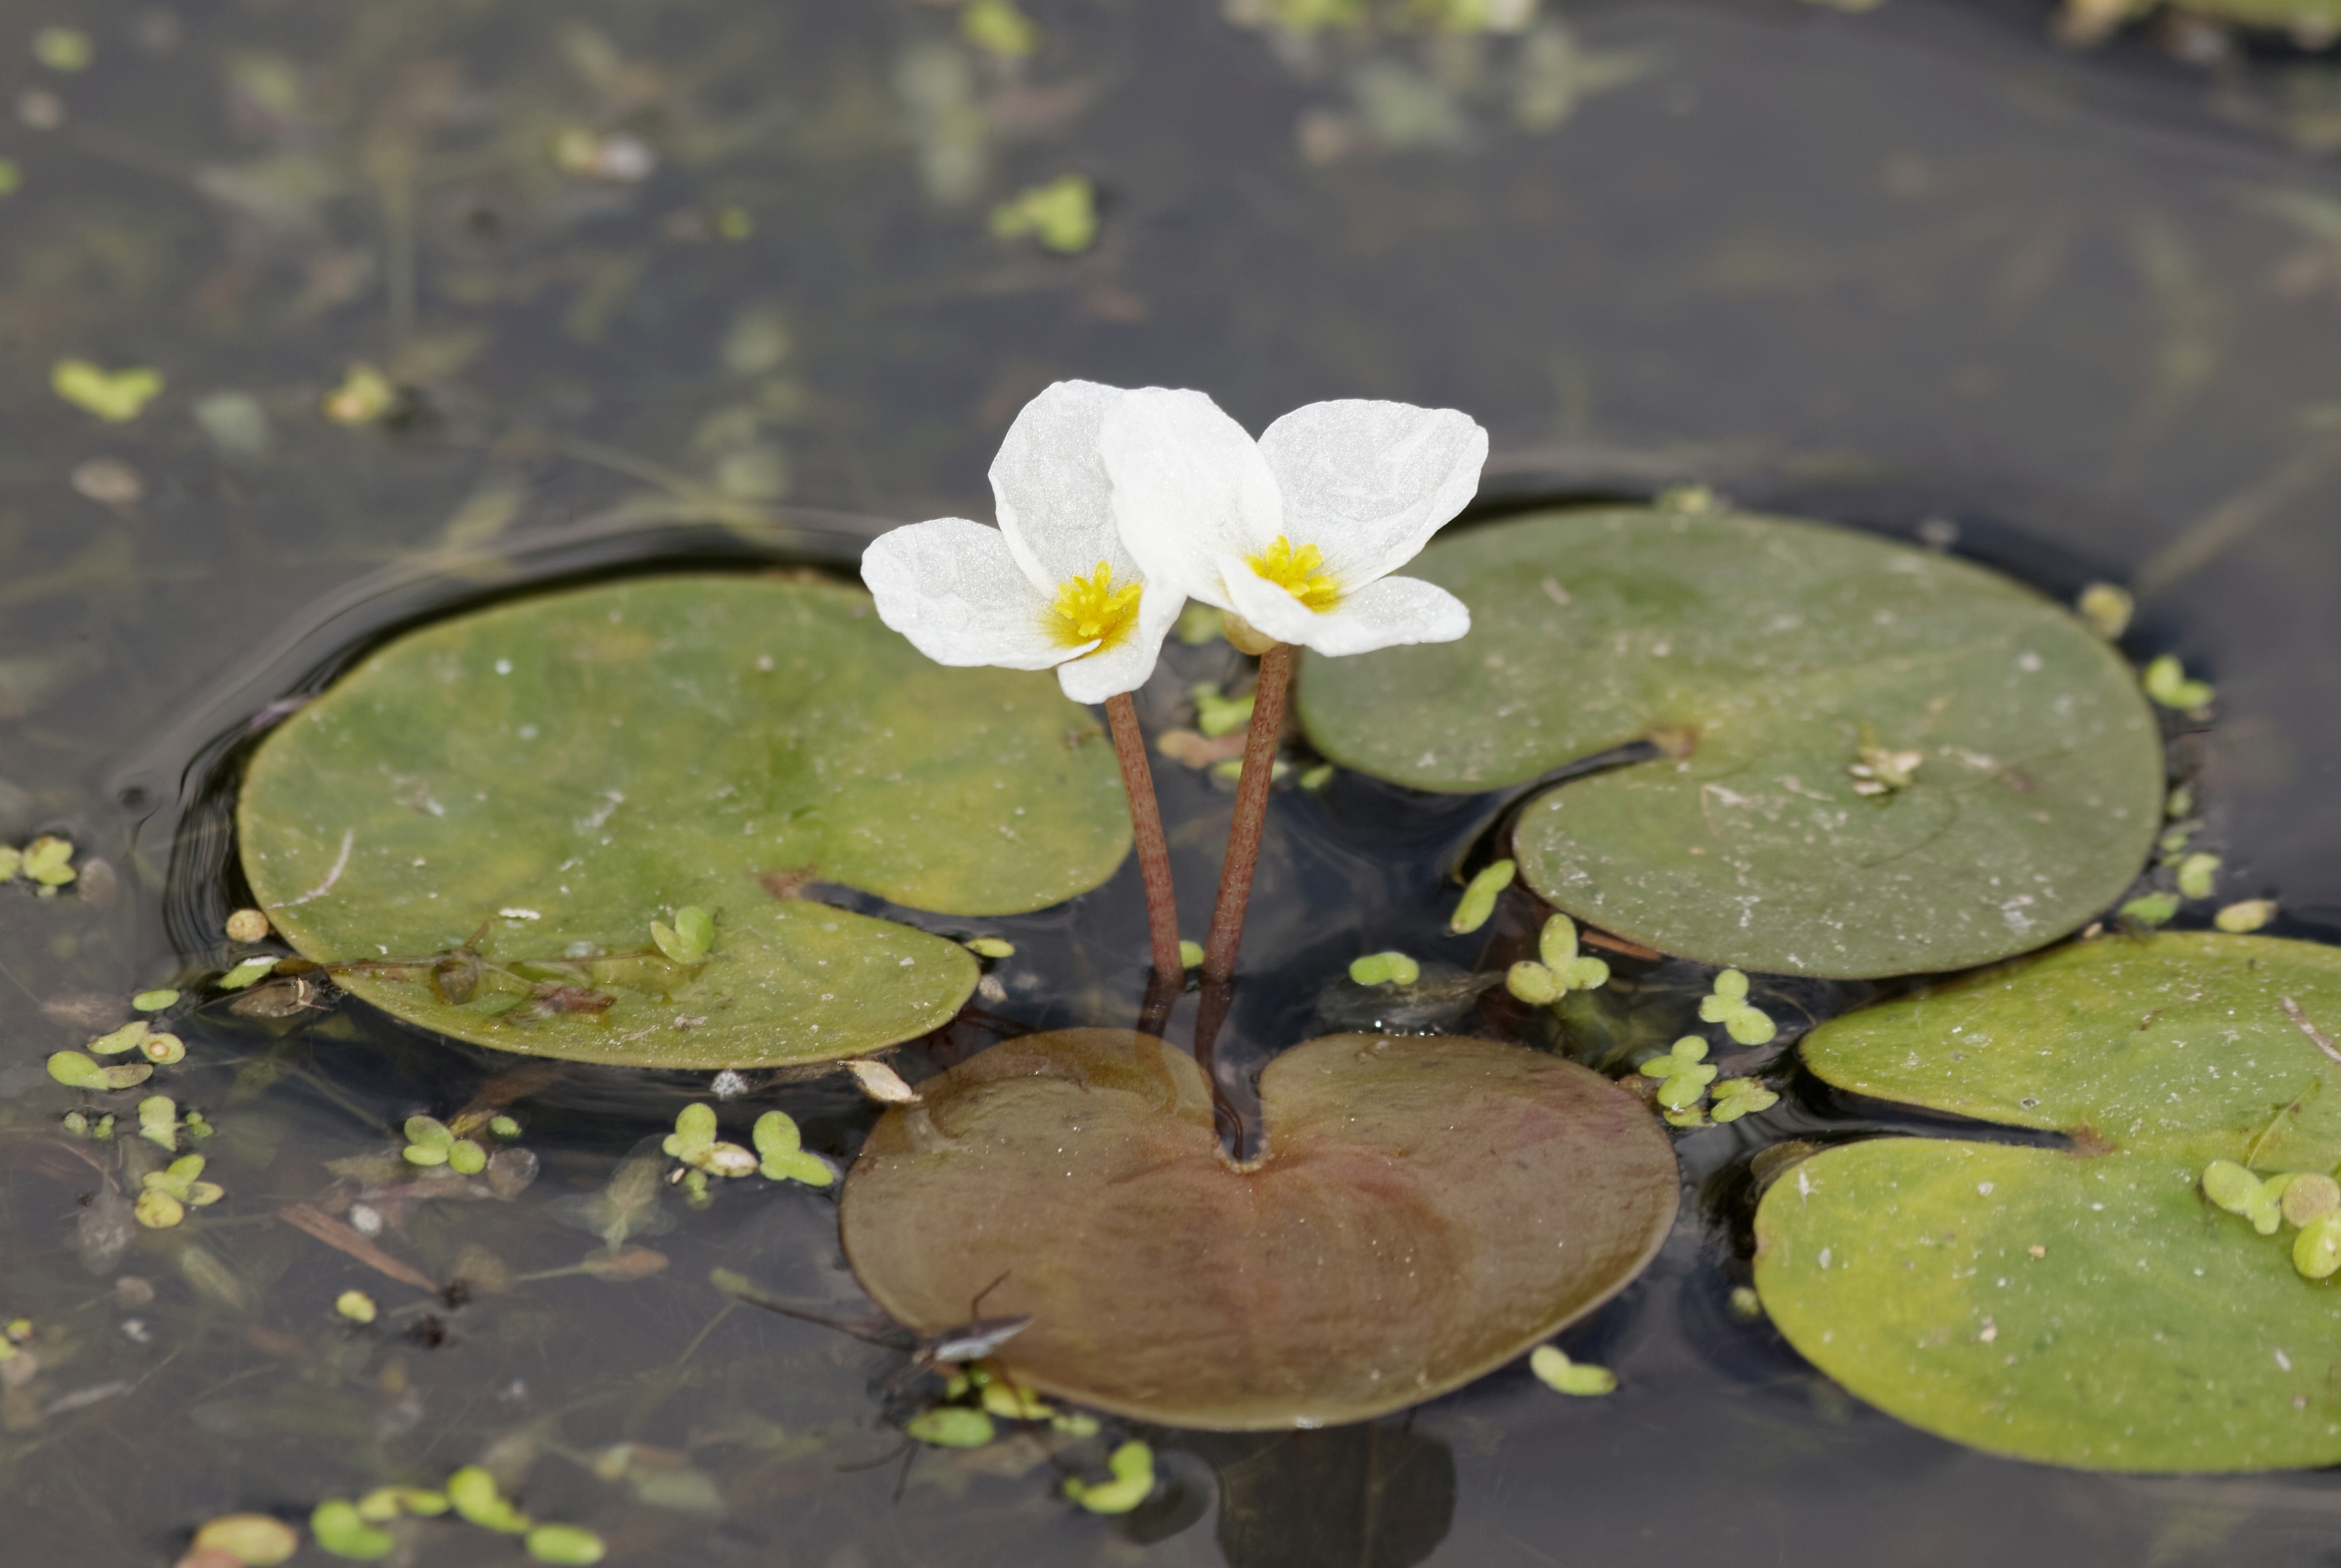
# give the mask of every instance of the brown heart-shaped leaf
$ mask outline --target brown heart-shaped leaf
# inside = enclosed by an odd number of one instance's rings
[[[1019,1382],[1113,1413],[1187,1428],[1266,1429],[1360,1421],[1430,1399],[1497,1368],[1625,1287],[1650,1261],[1673,1222],[1679,1183],[1669,1140],[1640,1103],[1599,1075],[1552,1055],[1483,1039],[1340,1034],[1306,1042],[1273,1060],[1260,1081],[1269,1144],[1259,1159],[1240,1165],[1221,1153],[1205,1080],[1190,1057],[1151,1035],[1088,1028],[1029,1037],[994,1047],[921,1088],[925,1104],[892,1110],[878,1124],[844,1185],[842,1224],[846,1253],[863,1286],[896,1317],[925,1332],[941,1330],[981,1313],[1033,1316],[996,1359]]]

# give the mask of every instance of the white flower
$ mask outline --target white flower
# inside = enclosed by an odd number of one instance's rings
[[[1428,582],[1388,574],[1410,558],[1473,497],[1487,449],[1487,433],[1459,411],[1353,399],[1309,404],[1278,419],[1256,443],[1202,393],[1150,388],[1124,394],[1104,418],[1100,441],[1123,541],[1148,579],[1234,613],[1270,639],[1346,655],[1397,644],[1456,640],[1470,627],[1468,609],[1453,595]]]
[[[1011,426],[990,471],[999,524],[996,530],[966,519],[944,518],[893,529],[866,548],[861,568],[882,621],[941,664],[1056,670],[1063,689],[1076,702],[1093,703],[1133,690],[1151,675],[1162,641],[1184,602],[1179,589],[1150,581],[1115,526],[1110,481],[1099,451],[1100,426],[1129,393],[1097,384],[1071,381],[1054,384],[1026,405]]]

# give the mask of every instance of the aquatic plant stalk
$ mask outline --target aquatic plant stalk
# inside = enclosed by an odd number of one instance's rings
[[[1290,643],[1276,643],[1262,653],[1230,837],[1212,921],[1207,936],[1202,971],[1206,983],[1224,982],[1233,977],[1250,894],[1257,864],[1275,757],[1295,651]]]
[[[1175,897],[1167,848],[1148,755],[1131,696],[1125,692],[1107,698],[1105,705],[1129,802],[1137,854],[1146,895],[1153,970],[1159,982],[1170,982],[1183,974]]]

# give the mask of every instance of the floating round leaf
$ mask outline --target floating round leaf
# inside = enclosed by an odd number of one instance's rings
[[[959,915],[1028,913],[1098,886],[1125,854],[1131,832],[1111,745],[1044,674],[940,668],[881,624],[862,593],[812,578],[673,576],[545,594],[438,623],[388,644],[284,724],[254,757],[238,810],[244,869],[280,934],[356,994],[435,1031],[500,1048],[573,1059],[676,1068],[743,1067],[842,1056],[921,1034],[950,1019],[978,981],[976,959],[957,943],[795,895],[811,881],[846,885],[911,907]]]
[[[926,1104],[888,1112],[846,1180],[841,1223],[849,1260],[867,1290],[901,1321],[936,1333],[981,1313],[1033,1318],[993,1355],[1001,1373],[1021,1384],[1139,1419],[1195,1428],[1256,1429],[1360,1421],[1431,1398],[1501,1365],[1624,1287],[1650,1260],[1672,1223],[1679,1181],[1668,1138],[1639,1103],[1604,1078],[1555,1056],[1482,1039],[1333,1035],[1303,1044],[1275,1058],[1260,1078],[1267,1151],[1244,1165],[1222,1154],[1206,1082],[1190,1056],[1148,1035],[1081,1029],[1003,1043],[920,1086]]]
[[[2050,1463],[2135,1471],[2235,1471],[2341,1463],[2341,1417],[2326,1382],[2341,1353],[2341,1283],[2323,1283],[2325,1218],[2285,1234],[2278,1202],[2287,1173],[2328,1173],[2341,1158],[2341,1068],[2290,1017],[2286,997],[2309,1019],[2341,1019],[2341,950],[2261,937],[2190,933],[2074,944],[1832,1021],[1803,1041],[1808,1065],[1841,1088],[2070,1138],[2067,1148],[1892,1136],[1826,1152],[1804,1161],[1769,1187],[1757,1216],[1757,1285],[1771,1318],[1801,1353],[1858,1395],[1915,1425],[1981,1448]]]
[[[1854,977],[1954,969],[2027,951],[2076,927],[2103,908],[2137,873],[2160,824],[2163,763],[2157,723],[2120,658],[2071,614],[2008,580],[1966,563],[1844,530],[1770,517],[1635,509],[1542,514],[1464,531],[1425,552],[1413,569],[1468,603],[1475,629],[1465,641],[1303,662],[1297,708],[1314,743],[1330,758],[1407,785],[1439,791],[1495,790],[1639,739],[1657,742],[1662,755],[1560,785],[1524,810],[1513,836],[1521,874],[1543,897],[1579,918],[1670,953],[1774,972]]]

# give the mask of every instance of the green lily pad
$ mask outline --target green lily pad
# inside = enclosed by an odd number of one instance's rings
[[[2031,950],[2080,925],[2117,895],[2143,864],[2160,824],[2164,766],[2158,724],[2119,657],[2075,616],[2010,580],[1957,560],[1820,524],[1725,513],[1635,509],[1539,514],[1461,532],[1428,550],[1409,570],[1459,594],[1474,618],[1467,639],[1303,663],[1297,709],[1314,744],[1332,760],[1418,789],[1479,792],[1526,782],[1560,764],[1641,739],[1671,754],[1565,784],[1523,811],[1513,839],[1521,874],[1537,893],[1572,915],[1671,954],[1778,973],[1850,977],[1951,970]]]
[[[976,958],[956,942],[788,894],[812,878],[944,914],[1028,913],[1098,886],[1125,855],[1131,835],[1112,750],[1088,713],[1062,697],[1047,674],[935,666],[880,623],[862,592],[809,577],[667,576],[540,595],[434,624],[384,646],[284,724],[254,756],[237,811],[244,873],[278,930],[307,958],[359,964],[334,976],[350,991],[424,1027],[488,1046],[575,1060],[672,1068],[745,1067],[846,1056],[931,1031],[956,1013],[979,979]]]
[[[877,1124],[844,1185],[841,1223],[847,1255],[864,1287],[902,1322],[935,1333],[981,1313],[1033,1317],[992,1359],[1012,1382],[1123,1415],[1189,1428],[1260,1429],[1360,1421],[1434,1397],[1503,1364],[1624,1288],[1650,1260],[1672,1223],[1679,1182],[1669,1140],[1642,1105],[1605,1078],[1561,1059],[1490,1040],[1334,1034],[1277,1056],[1260,1078],[1267,1152],[1243,1166],[1222,1154],[1205,1081],[1190,1057],[1146,1034],[1088,1028],[999,1044],[920,1087],[925,1104],[892,1109]]]
[[[2341,1158],[2341,1069],[2291,1020],[2286,997],[2314,1021],[2341,1021],[2341,950],[2276,939],[2204,933],[2078,943],[1832,1021],[1803,1041],[1807,1062],[1823,1079],[1848,1089],[2015,1126],[2068,1133],[2070,1149],[1894,1136],[1834,1149],[1800,1163],[1769,1187],[1757,1215],[1756,1283],[1769,1316],[1801,1353],[1858,1395],[1911,1423],[1973,1446],[2030,1459],[2099,1469],[2213,1472],[2341,1463],[2341,1284],[2306,1280],[2293,1263],[2294,1232],[2266,1234],[2203,1195],[2204,1168],[2221,1159],[2263,1173],[2331,1170]]]

